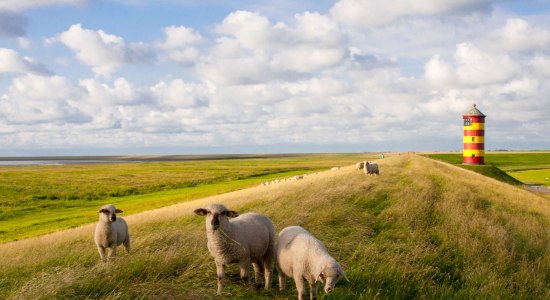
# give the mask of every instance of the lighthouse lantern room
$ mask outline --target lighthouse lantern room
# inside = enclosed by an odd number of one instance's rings
[[[477,109],[476,104],[474,104],[472,109],[463,115],[464,127],[464,140],[463,163],[468,164],[484,164],[484,133],[485,115]]]

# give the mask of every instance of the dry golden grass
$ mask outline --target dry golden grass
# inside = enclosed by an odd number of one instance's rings
[[[207,251],[203,218],[193,216],[192,211],[211,202],[220,202],[240,212],[255,211],[268,215],[274,222],[277,232],[289,225],[302,225],[322,240],[335,258],[341,262],[351,281],[339,283],[331,299],[415,298],[439,299],[458,298],[533,298],[540,299],[550,297],[550,233],[547,229],[550,224],[550,204],[548,200],[530,192],[487,178],[475,173],[414,155],[402,155],[379,160],[381,176],[367,176],[350,166],[309,176],[300,181],[289,181],[265,187],[260,186],[125,217],[129,223],[133,241],[133,252],[128,256],[119,251],[119,257],[115,261],[102,264],[93,244],[93,224],[36,238],[0,245],[0,298],[91,298],[114,299],[154,298],[167,299],[215,299],[215,266]],[[270,291],[256,291],[239,284],[237,266],[230,266],[222,299],[292,299],[296,297],[294,285],[288,280],[287,291],[281,293],[274,289]]]

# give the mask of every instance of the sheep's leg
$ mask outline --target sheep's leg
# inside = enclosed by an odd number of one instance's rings
[[[261,282],[262,270],[263,266],[261,261],[257,262],[253,262],[252,264],[254,271],[255,275],[254,280],[256,289],[262,288],[261,287]]]
[[[249,283],[249,272],[250,260],[248,259],[249,260],[244,260],[239,262],[240,273],[240,277],[242,281],[246,284]]]
[[[224,271],[225,265],[222,263],[220,263],[216,262],[217,274],[217,283],[218,285],[217,294],[220,295],[224,286]]]
[[[112,245],[111,248],[109,249],[111,249],[110,253],[109,258],[115,258],[117,253],[117,249],[115,248],[117,248],[116,243],[113,247]]]
[[[271,259],[266,259],[263,264],[264,270],[265,290],[267,290],[271,288],[272,283],[273,269],[272,264],[273,264]]]
[[[298,293],[298,299],[300,300],[304,300],[305,294],[305,286],[303,278],[300,276],[296,276],[295,274],[294,279]]]
[[[105,248],[102,246],[97,246],[98,251],[101,259],[101,261],[105,261]]]
[[[313,282],[315,283],[311,283],[309,284],[310,292],[310,298],[311,300],[316,299],[317,291],[317,282]]]
[[[130,252],[130,239],[128,236],[127,238],[123,243],[124,246],[127,254],[131,253]]]
[[[277,264],[278,277],[279,285],[279,289],[280,291],[284,291],[286,284],[285,276],[281,269],[280,269],[278,265]]]

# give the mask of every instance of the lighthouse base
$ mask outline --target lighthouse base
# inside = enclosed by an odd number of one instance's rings
[[[466,164],[472,164],[483,165],[484,163],[484,157],[464,157],[463,159],[463,163]]]

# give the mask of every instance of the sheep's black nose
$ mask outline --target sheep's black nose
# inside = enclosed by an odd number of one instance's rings
[[[219,220],[219,216],[218,214],[214,214],[213,219],[212,218],[211,224],[214,230],[215,230],[219,227],[220,223]]]
[[[116,220],[116,215],[111,215],[110,217],[110,221],[113,222],[117,221]]]

